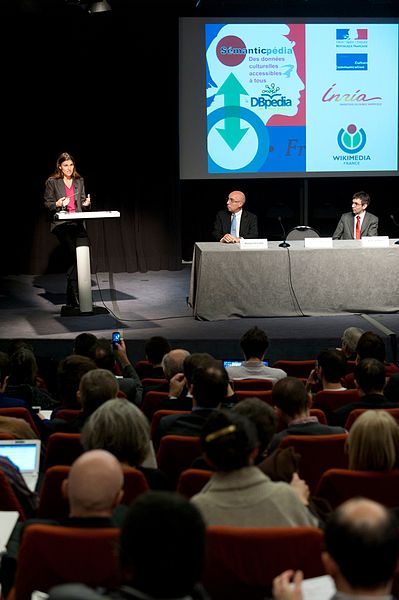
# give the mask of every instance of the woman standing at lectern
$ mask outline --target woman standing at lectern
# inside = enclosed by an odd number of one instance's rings
[[[77,289],[77,275],[76,252],[77,240],[84,238],[88,245],[88,236],[83,221],[72,221],[54,220],[56,213],[75,213],[90,210],[91,206],[90,194],[86,196],[83,177],[76,171],[74,158],[68,153],[64,152],[57,159],[54,173],[48,177],[45,183],[44,202],[52,217],[51,232],[55,234],[63,249],[67,263],[67,305],[78,308],[79,304]]]

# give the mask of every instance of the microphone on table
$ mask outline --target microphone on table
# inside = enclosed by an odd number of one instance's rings
[[[283,248],[290,247],[290,245],[286,240],[286,233],[285,229],[283,225],[281,216],[278,216],[278,220],[281,226],[283,233],[283,240],[279,245],[279,247],[285,247]]]
[[[391,219],[395,225],[395,226],[399,228],[399,225],[395,219],[393,214],[391,214],[390,217]],[[399,240],[398,239],[395,243],[394,241],[395,244],[399,244]]]

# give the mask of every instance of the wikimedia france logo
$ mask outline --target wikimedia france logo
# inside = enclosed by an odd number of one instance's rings
[[[345,129],[341,128],[339,132],[337,137],[337,141],[339,146],[342,151],[348,154],[356,154],[360,152],[364,147],[366,143],[367,139],[366,133],[363,128],[359,128],[354,124],[349,124]]]

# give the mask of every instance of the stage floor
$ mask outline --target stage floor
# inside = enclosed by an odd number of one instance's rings
[[[209,352],[220,359],[242,359],[238,340],[246,330],[255,325],[264,329],[270,340],[268,360],[313,358],[321,348],[338,346],[345,327],[355,326],[378,333],[385,339],[388,359],[397,362],[397,337],[399,333],[399,313],[375,314],[353,314],[323,317],[295,317],[243,318],[215,321],[200,321],[195,319],[188,304],[191,264],[186,263],[180,271],[162,271],[142,273],[92,274],[92,292],[94,305],[107,307],[108,314],[61,317],[61,308],[65,300],[65,278],[64,274],[4,276],[0,280],[0,349],[4,350],[9,340],[15,338],[23,338],[30,341],[38,354],[60,359],[72,351],[74,338],[81,332],[90,331],[101,337],[111,338],[112,331],[121,330],[125,339],[130,359],[134,361],[144,357],[144,343],[150,336],[161,335],[168,338],[173,347],[183,347],[191,351]]]

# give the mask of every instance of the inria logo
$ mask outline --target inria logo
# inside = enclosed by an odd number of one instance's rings
[[[342,151],[351,154],[355,154],[359,152],[363,149],[365,145],[367,140],[365,132],[363,128],[358,129],[355,124],[349,124],[346,129],[341,128],[338,134],[337,139],[338,144]]]

